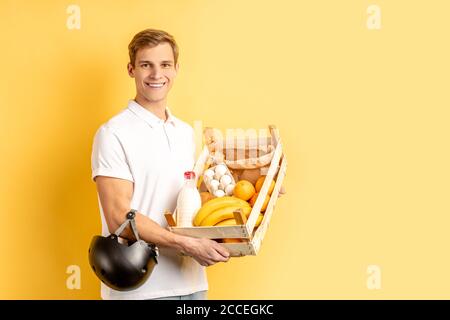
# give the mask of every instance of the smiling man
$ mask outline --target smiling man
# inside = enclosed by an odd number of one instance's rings
[[[136,93],[135,99],[129,101],[128,106],[99,128],[94,139],[92,154],[92,177],[97,187],[103,236],[113,232],[126,220],[126,214],[132,209],[137,210],[136,222],[140,237],[147,242],[156,244],[160,250],[158,262],[148,280],[138,289],[125,292],[113,290],[102,283],[101,295],[103,299],[205,299],[208,287],[205,268],[218,262],[226,262],[229,258],[229,252],[216,242],[208,239],[199,239],[173,234],[167,230],[164,215],[165,210],[175,210],[178,192],[184,183],[184,172],[193,169],[195,148],[193,130],[191,126],[172,115],[167,105],[167,96],[173,84],[179,69],[177,44],[172,36],[161,30],[147,29],[135,35],[128,47],[130,60],[127,67],[129,76],[135,79]],[[133,239],[132,233],[129,227],[120,235],[126,239]]]

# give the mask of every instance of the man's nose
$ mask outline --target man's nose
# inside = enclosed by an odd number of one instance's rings
[[[161,77],[162,73],[160,68],[158,67],[154,67],[151,72],[151,75],[150,76],[155,79],[157,79]]]

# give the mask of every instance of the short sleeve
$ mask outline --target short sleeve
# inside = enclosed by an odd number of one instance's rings
[[[119,178],[134,182],[134,180],[128,164],[124,149],[119,139],[114,132],[106,126],[102,126],[97,132],[94,138],[91,160],[92,178],[94,181],[96,176],[105,176]]]

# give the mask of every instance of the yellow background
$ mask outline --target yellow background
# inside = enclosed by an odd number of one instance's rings
[[[0,237],[0,299],[99,299],[99,282],[88,266],[87,251],[91,237],[101,231],[95,186],[90,179],[90,157],[93,135],[99,126],[125,107],[128,99],[134,97],[134,83],[126,73],[127,45],[135,33],[149,27],[164,29],[175,36],[179,44],[181,69],[169,100],[173,113],[191,124],[200,119],[204,125],[222,128],[262,128],[272,122],[279,127],[289,161],[285,184],[288,194],[279,200],[259,256],[241,258],[209,268],[210,298],[283,299],[333,299],[450,298],[449,217],[449,102],[448,87],[450,70],[448,37],[450,4],[446,1],[306,1],[216,0],[168,1],[36,1],[0,0],[0,120],[1,183],[0,194],[2,230]],[[81,290],[69,290],[66,286],[66,267],[77,264],[81,269]],[[368,30],[366,9],[372,2],[381,8],[381,30]],[[68,30],[66,9],[71,3],[81,7],[81,30]],[[381,290],[368,290],[368,265],[378,265],[381,270]]]

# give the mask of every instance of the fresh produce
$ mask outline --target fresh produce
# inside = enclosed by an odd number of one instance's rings
[[[252,183],[246,180],[241,180],[236,183],[233,193],[234,196],[241,199],[246,201],[250,199],[254,195],[256,191],[255,188]]]
[[[226,219],[215,224],[214,226],[232,226],[237,225],[235,218],[228,218],[230,219]]]
[[[255,188],[256,192],[259,192],[261,189],[265,180],[266,176],[262,176],[260,177],[259,177],[255,184]],[[268,195],[271,195],[275,186],[275,181],[272,179],[271,183],[269,188]]]
[[[236,238],[224,238],[223,240],[222,238],[222,243],[238,243],[247,241],[246,239]]]
[[[236,186],[231,184],[225,187],[225,191],[226,195],[231,196],[233,193],[235,187]]]
[[[260,213],[256,221],[255,227],[258,227],[261,223],[264,217],[264,215]]]
[[[216,197],[222,197],[226,195],[231,196],[235,185],[235,181],[231,173],[225,164],[219,164],[214,167],[207,169],[203,174],[203,180],[209,192]]]
[[[214,191],[218,190],[220,182],[218,180],[212,179],[209,183],[211,190],[211,191],[216,192]]]
[[[215,226],[233,226],[238,224],[234,218],[230,218],[222,221],[214,225]],[[263,214],[259,214],[259,215],[256,222],[255,227],[258,227],[261,223],[263,219],[264,215]]]
[[[239,210],[237,209],[242,209],[243,213],[246,217],[248,217],[252,209],[249,205],[245,206],[239,205],[234,205],[230,206],[227,206],[219,209],[212,212],[208,215],[201,221],[200,226],[213,226],[218,223],[224,220],[234,217],[234,211]]]
[[[219,209],[231,206],[250,207],[250,205],[245,201],[236,197],[230,196],[223,196],[225,197],[215,198],[206,202],[198,211],[195,217],[193,222],[194,226],[200,226],[201,222],[210,214],[215,211]]]
[[[223,190],[219,189],[214,191],[214,196],[219,198],[225,196],[225,192]]]
[[[269,201],[270,200],[270,196],[268,195],[266,195],[264,202],[261,208],[261,212],[265,212],[266,209]],[[259,193],[255,193],[252,197],[249,202],[251,207],[253,207],[259,195]]]
[[[232,177],[228,175],[222,175],[219,181],[221,182],[219,183],[225,187],[229,185],[232,181]]]
[[[228,170],[226,166],[222,164],[220,164],[215,167],[215,173],[219,178],[226,174]]]
[[[209,178],[210,179],[214,177],[214,171],[210,169],[209,169],[205,170],[205,171],[203,175],[205,178]]]

